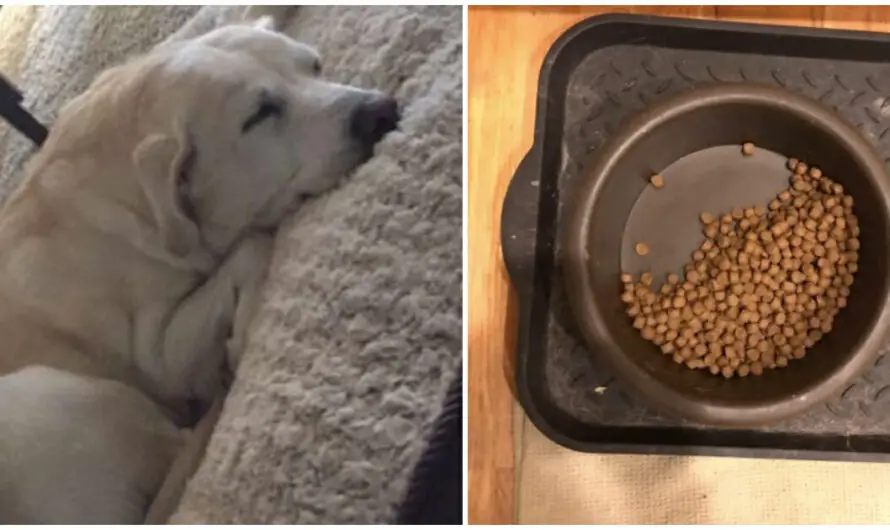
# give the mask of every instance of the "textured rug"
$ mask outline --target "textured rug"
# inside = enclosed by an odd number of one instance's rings
[[[262,308],[250,331],[249,347],[204,460],[187,490],[174,523],[384,523],[392,520],[453,373],[461,366],[461,187],[462,87],[461,8],[431,7],[300,7],[285,32],[319,48],[324,57],[324,73],[333,80],[391,92],[400,102],[404,117],[399,131],[388,136],[379,146],[376,156],[340,187],[306,206],[282,226]],[[50,127],[60,104],[82,90],[99,71],[145,49],[177,31],[198,32],[235,19],[240,10],[227,7],[12,7],[0,9],[0,69],[26,93],[26,105]],[[31,147],[14,133],[0,129],[0,193],[4,198],[17,183]]]
[[[517,524],[550,525],[584,524],[631,525],[761,525],[821,525],[886,524],[890,519],[890,502],[886,493],[890,487],[890,464],[880,463],[783,460],[694,456],[590,454],[571,451],[550,441],[518,409],[517,414],[521,427],[515,430],[517,439]]]

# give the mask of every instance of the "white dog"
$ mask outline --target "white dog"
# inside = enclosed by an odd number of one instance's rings
[[[41,151],[32,160],[26,180],[0,213],[0,523],[140,523],[189,435],[188,405],[197,402],[206,407],[223,392],[225,369],[234,369],[244,348],[244,336],[269,264],[272,240],[268,232],[305,197],[326,191],[371,155],[374,145],[398,124],[396,102],[381,94],[321,80],[319,57],[313,50],[271,30],[269,20],[252,25],[229,26],[192,40],[163,44],[142,58],[109,70],[62,111]]]

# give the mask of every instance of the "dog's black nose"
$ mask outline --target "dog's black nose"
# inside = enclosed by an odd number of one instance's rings
[[[355,139],[359,140],[366,148],[370,149],[383,138],[383,136],[397,127],[400,117],[398,106],[394,99],[387,97],[375,97],[360,104],[353,114],[351,124],[351,133]]]

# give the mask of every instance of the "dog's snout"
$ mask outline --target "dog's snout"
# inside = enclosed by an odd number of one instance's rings
[[[400,119],[398,105],[394,99],[387,97],[376,97],[360,104],[353,113],[351,124],[351,132],[354,138],[358,140],[367,148],[371,148],[382,139],[384,135],[396,128]]]

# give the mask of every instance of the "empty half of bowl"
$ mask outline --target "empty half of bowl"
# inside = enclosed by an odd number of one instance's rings
[[[560,257],[566,291],[580,333],[592,353],[603,357],[624,382],[659,406],[694,422],[727,426],[765,425],[783,420],[836,396],[876,360],[884,344],[890,319],[888,297],[890,266],[890,186],[884,164],[867,140],[830,109],[797,93],[751,84],[720,84],[700,87],[657,103],[624,125],[593,157],[569,190],[563,190],[567,205],[560,227]],[[846,307],[837,314],[832,330],[800,359],[757,377],[724,379],[674,362],[633,328],[621,298],[620,273],[650,271],[657,277],[672,272],[682,275],[684,265],[703,240],[699,212],[726,212],[736,207],[767,203],[788,184],[787,157],[795,157],[817,166],[855,199],[854,212],[861,226],[859,265]],[[757,146],[754,156],[741,156],[740,145],[751,141]],[[646,256],[636,255],[633,246],[643,240],[652,248]],[[665,186],[656,190],[648,180],[655,173],[663,175]]]

